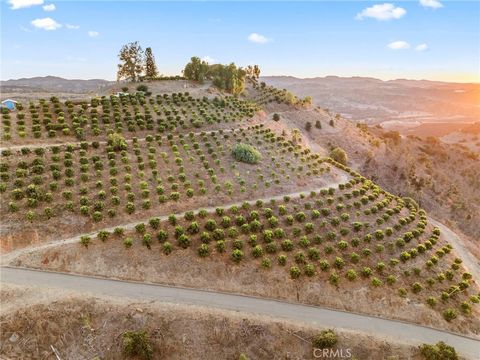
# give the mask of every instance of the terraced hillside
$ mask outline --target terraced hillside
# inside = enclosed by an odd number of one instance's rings
[[[327,114],[308,107],[308,99],[300,100],[287,92],[266,86],[256,86],[248,88],[248,97],[192,98],[188,94],[110,97],[77,105],[56,102],[33,104],[24,124],[11,127],[10,149],[3,149],[0,187],[5,203],[0,213],[4,222],[1,235],[2,249],[11,253],[7,264],[35,268],[232,292],[287,300],[398,319],[454,331],[473,336],[480,331],[479,288],[470,270],[446,238],[413,199],[400,197],[383,189],[354,170],[327,157],[329,148],[311,147],[294,121],[271,120],[274,112],[307,119],[328,126],[324,136],[341,131]],[[40,147],[35,138],[34,121],[40,121]],[[71,134],[51,124],[63,124],[62,117]],[[64,108],[73,109],[66,118],[59,115]],[[53,131],[56,137],[44,137]],[[28,146],[11,147],[20,143]]]
[[[231,96],[194,98],[187,91],[185,93],[164,94],[153,97],[145,97],[143,93],[111,95],[108,97],[94,98],[89,101],[59,101],[56,97],[18,106],[18,112],[11,114],[6,109],[2,114],[2,120],[0,130],[3,146],[15,145],[77,141],[88,139],[88,141],[103,140],[112,132],[123,134],[126,138],[143,137],[150,134],[177,133],[212,129],[232,128],[236,126],[235,122],[241,122],[251,118],[258,108],[252,103],[245,102]]]

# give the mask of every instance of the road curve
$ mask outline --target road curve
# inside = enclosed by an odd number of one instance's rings
[[[292,320],[318,326],[348,329],[394,338],[399,341],[411,344],[432,343],[443,341],[455,347],[460,354],[472,359],[478,359],[480,355],[480,340],[475,339],[419,325],[393,320],[306,305],[291,303],[269,299],[217,292],[166,286],[101,278],[8,267],[1,267],[0,282],[21,285],[37,286],[62,289],[107,296],[159,301],[202,306],[219,309],[245,312]]]

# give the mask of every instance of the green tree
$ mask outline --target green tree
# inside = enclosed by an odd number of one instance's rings
[[[144,54],[143,50],[137,41],[130,43],[123,46],[120,51],[118,56],[121,64],[118,64],[117,77],[117,81],[124,79],[135,82],[139,80],[144,70]]]
[[[155,62],[155,58],[152,51],[151,47],[147,47],[145,51],[145,77],[148,79],[154,79],[158,77],[159,73]]]
[[[207,77],[207,75],[209,68],[207,61],[203,61],[198,57],[192,57],[189,63],[184,67],[183,74],[186,79],[195,81],[203,83]]]

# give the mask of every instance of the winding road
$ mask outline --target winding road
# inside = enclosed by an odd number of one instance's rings
[[[285,319],[297,321],[317,326],[348,329],[393,338],[398,341],[410,344],[433,343],[443,341],[455,347],[460,354],[472,359],[478,359],[480,355],[480,341],[472,338],[423,326],[399,321],[323,308],[269,299],[217,292],[108,279],[102,278],[16,268],[2,267],[0,274],[0,282],[21,285],[65,289],[85,293],[135,299],[150,300],[200,306],[225,310],[237,311],[269,316],[278,319]]]

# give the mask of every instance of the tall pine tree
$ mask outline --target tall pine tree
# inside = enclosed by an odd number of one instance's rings
[[[156,65],[154,56],[151,48],[147,47],[145,51],[145,75],[146,79],[154,79],[158,77],[159,73]]]

